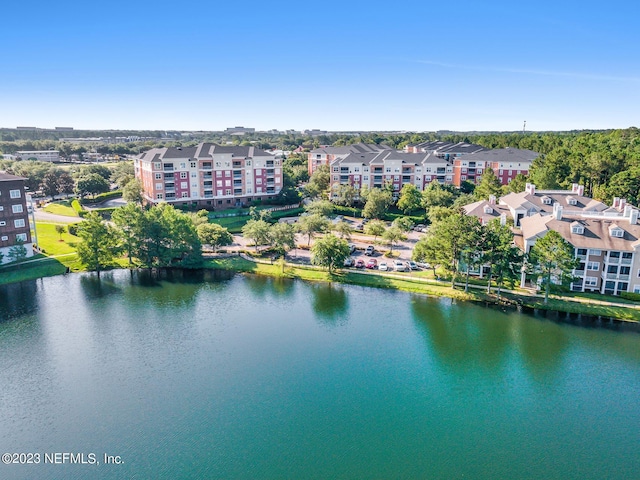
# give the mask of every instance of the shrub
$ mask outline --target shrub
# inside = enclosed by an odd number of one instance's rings
[[[70,235],[77,236],[77,231],[78,225],[76,224],[70,224],[67,226],[67,230]]]
[[[621,298],[634,301],[640,301],[640,293],[626,292],[622,292],[620,295]]]
[[[94,204],[98,203],[115,198],[118,198],[122,196],[122,190],[116,190],[104,193],[95,196],[95,198],[82,198],[82,204]]]
[[[71,203],[71,206],[77,214],[81,217],[83,217],[85,213],[85,210],[77,199],[73,199]]]

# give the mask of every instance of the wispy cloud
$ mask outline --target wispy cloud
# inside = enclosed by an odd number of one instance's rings
[[[640,77],[630,77],[610,75],[606,75],[576,72],[552,71],[548,70],[526,69],[504,67],[484,66],[457,64],[425,60],[412,60],[413,63],[416,63],[441,67],[451,69],[457,69],[478,71],[491,72],[510,73],[545,76],[572,78],[590,80],[623,81],[624,82],[640,82]]]

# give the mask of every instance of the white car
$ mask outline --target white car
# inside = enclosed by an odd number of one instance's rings
[[[379,263],[378,270],[383,271],[389,271],[390,269],[390,265],[389,265],[385,262]]]
[[[394,267],[396,271],[401,272],[402,272],[406,271],[406,267],[403,261],[397,260],[396,259]]]

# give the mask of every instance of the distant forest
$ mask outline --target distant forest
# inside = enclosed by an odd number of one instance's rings
[[[441,135],[434,133],[412,133],[394,134],[368,133],[357,135],[330,134],[311,137],[300,134],[275,134],[258,132],[241,136],[235,136],[217,132],[191,132],[187,135],[174,131],[72,131],[0,129],[0,152],[10,154],[18,150],[36,150],[57,149],[64,155],[94,151],[105,154],[136,154],[154,147],[169,146],[190,146],[202,141],[256,146],[260,148],[290,150],[300,147],[311,149],[323,145],[346,145],[359,142],[374,143],[384,143],[394,148],[401,149],[409,143],[417,143],[430,140],[461,141],[478,144],[490,148],[503,148],[507,147],[529,149],[542,154],[534,163],[528,179],[540,189],[552,189],[567,188],[573,183],[583,184],[587,194],[609,203],[614,196],[623,197],[635,205],[640,204],[640,131],[636,127],[622,130],[555,132],[453,134]],[[154,138],[143,142],[81,144],[63,143],[59,139],[71,137],[104,137],[135,136]]]

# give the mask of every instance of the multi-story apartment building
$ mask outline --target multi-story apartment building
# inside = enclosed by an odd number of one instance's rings
[[[33,244],[32,244],[25,188],[25,178],[0,172],[0,253],[3,253],[2,263],[6,263],[10,260],[8,256],[11,247],[21,243],[26,248],[27,256],[33,256]]]
[[[17,151],[15,156],[23,160],[32,160],[46,162],[59,162],[60,160],[59,151],[55,150],[46,150],[42,151]]]
[[[156,148],[143,153],[134,162],[136,178],[141,180],[145,199],[151,203],[164,202],[202,207],[209,209],[219,209],[246,205],[253,201],[268,201],[274,199],[282,188],[283,182],[282,159],[254,147],[232,146],[222,146],[211,143],[201,143],[194,147]]]
[[[520,174],[527,175],[531,167],[532,161],[540,155],[538,153],[528,150],[505,148],[506,149],[486,150],[458,157],[453,160],[454,175],[453,180],[453,185],[460,186],[462,182],[467,181],[476,184],[480,182],[484,170],[491,167],[503,186],[511,182],[516,175]]]
[[[320,165],[328,165],[334,160],[347,158],[346,157],[351,154],[378,153],[384,151],[392,151],[391,147],[385,145],[369,144],[360,143],[351,145],[335,147],[331,146],[327,146],[315,149],[308,153],[308,172],[311,176]]]
[[[433,180],[445,184],[451,184],[452,178],[452,168],[449,162],[430,153],[408,153],[391,150],[385,150],[381,152],[351,153],[343,158],[336,158],[330,162],[330,183],[333,197],[337,197],[337,190],[342,185],[350,185],[359,190],[363,186],[370,188],[381,188],[387,185],[392,185],[396,196],[405,184],[414,184],[420,191]]]
[[[551,215],[536,214],[522,219],[521,248],[527,253],[538,239],[543,237],[550,230],[556,231],[569,243],[574,247],[575,257],[580,263],[573,273],[575,279],[571,286],[572,291],[583,291],[617,295],[623,292],[633,292],[640,293],[640,225],[638,225],[638,209],[626,204],[621,212],[614,209],[604,212],[567,211],[562,205],[556,204]]]
[[[403,148],[406,153],[432,153],[441,158],[451,161],[461,156],[486,151],[488,149],[479,145],[472,144],[465,142],[461,142],[455,143],[443,141],[429,141],[416,144],[409,144]]]

